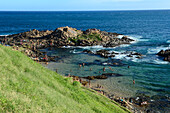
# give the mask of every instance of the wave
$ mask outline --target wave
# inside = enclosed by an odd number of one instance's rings
[[[147,50],[147,54],[157,54],[159,51],[169,49],[170,48],[170,44],[169,47],[161,46],[154,48],[150,48]]]
[[[134,59],[131,61],[139,63],[141,62],[146,63],[159,64],[169,64],[169,62],[165,61],[162,60],[157,58],[158,59],[154,59],[145,58],[141,59]]]
[[[69,51],[72,53],[83,53],[81,51],[77,51],[76,49]]]
[[[167,43],[170,43],[170,40],[167,40]]]
[[[1,36],[9,36],[9,34],[5,35],[0,35]]]
[[[89,49],[97,49],[95,48],[100,49],[106,48],[105,47],[98,45],[96,46],[64,46],[61,48],[76,48]]]
[[[164,61],[161,59],[159,59],[156,55],[154,56],[149,56],[143,55],[142,58],[137,58],[137,55],[133,55],[130,57],[127,56],[131,53],[129,52],[135,53],[135,51],[120,51],[122,52],[118,51],[111,51],[113,52],[120,53],[114,56],[116,57],[113,57],[113,59],[117,59],[122,60],[135,62],[139,63],[142,62],[146,63],[159,64],[169,64],[169,62],[168,61]]]
[[[145,41],[149,41],[149,39],[145,38],[142,37],[144,36],[136,35],[130,35],[127,37],[136,41],[132,42],[133,43],[141,42]]]

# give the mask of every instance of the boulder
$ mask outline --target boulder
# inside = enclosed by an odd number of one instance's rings
[[[91,80],[98,79],[107,79],[109,77],[116,77],[123,76],[123,75],[115,73],[104,73],[101,75],[95,76],[91,76],[83,77],[83,78]]]
[[[96,55],[99,55],[105,58],[108,58],[110,54],[108,50],[98,50],[100,51],[96,51]]]
[[[66,39],[74,37],[78,37],[77,36],[82,34],[83,32],[81,30],[77,30],[77,29],[66,26],[67,27],[61,27],[56,29],[52,34],[54,37],[63,38],[61,39]]]
[[[166,49],[168,50],[162,50],[158,53],[156,54],[159,56],[164,57],[164,61],[169,61],[170,63],[170,49]]]
[[[83,50],[83,53],[93,54],[93,52],[89,50],[85,49],[87,50]]]
[[[95,29],[88,29],[83,33],[86,34],[100,34],[100,30],[93,28]]]

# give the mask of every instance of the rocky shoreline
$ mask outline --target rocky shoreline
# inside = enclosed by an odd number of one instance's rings
[[[166,97],[157,95],[151,96],[152,97],[146,95],[143,93],[139,93],[134,97],[121,97],[118,95],[108,92],[107,89],[97,82],[93,82],[93,80],[98,80],[107,79],[109,77],[116,77],[123,76],[115,73],[104,73],[104,74],[97,76],[80,77],[72,75],[69,75],[65,77],[70,77],[74,80],[72,81],[77,81],[81,83],[84,87],[89,88],[98,92],[98,93],[103,95],[110,99],[115,101],[121,105],[122,106],[130,110],[131,112],[136,113],[155,113],[159,112],[159,107],[162,106],[169,106],[168,103],[164,103],[160,100],[163,99],[169,99],[169,97]],[[156,106],[157,106],[157,109],[153,108]]]
[[[60,48],[64,46],[92,46],[99,45],[105,47],[113,47],[118,46],[122,44],[129,44],[134,41],[134,40],[127,37],[128,36],[123,36],[122,38],[118,38],[119,34],[120,36],[121,34],[107,32],[105,31],[101,31],[97,29],[89,29],[85,31],[79,30],[67,26],[65,27],[60,27],[53,31],[45,30],[47,31],[42,31],[36,30],[36,29],[21,33],[5,36],[0,36],[0,40],[1,44],[12,46],[13,46],[13,48],[17,50],[19,48],[24,48],[23,51],[26,55],[30,57],[34,60],[36,61],[43,62],[56,61],[57,56],[49,56],[44,52],[42,52],[38,49],[44,49],[52,47],[55,47]]]
[[[76,28],[66,27],[60,27],[53,31],[46,30],[46,31],[31,30],[27,32],[20,33],[6,36],[0,36],[0,43],[4,45],[8,45],[13,47],[14,50],[18,50],[23,52],[33,60],[39,62],[44,62],[48,65],[48,62],[56,62],[56,60],[60,58],[57,56],[50,56],[45,52],[40,51],[40,49],[55,48],[60,48],[64,46],[94,46],[99,45],[105,47],[115,47],[124,44],[129,44],[134,41],[134,40],[127,37],[128,36],[123,36],[120,38],[117,37],[122,34],[120,34],[107,32],[105,31],[101,31],[97,29],[89,29],[85,31],[74,29]],[[116,97],[104,91],[104,88],[102,91],[102,86],[98,85],[94,87],[89,87],[94,90],[95,90],[113,100],[119,103],[123,106],[128,108],[129,109],[133,112],[149,112],[142,109],[140,109],[140,106],[147,106],[150,100],[145,96],[130,98]],[[98,55],[105,58],[115,57],[115,55],[120,54],[127,54],[127,58],[128,57],[142,58],[143,55],[137,52],[123,53],[110,52],[106,50],[99,50],[95,52],[93,52],[89,50],[84,50],[83,53]],[[90,82],[90,80],[99,79],[106,79],[109,77],[117,77],[122,76],[122,75],[115,73],[102,73],[101,75],[97,76],[90,76],[82,78],[75,76],[68,75],[68,76],[74,78],[72,79],[80,82],[86,87]],[[162,52],[158,54],[161,56],[164,56]],[[113,63],[113,65],[120,65],[117,63]],[[165,60],[167,56],[165,54]],[[169,55],[168,58],[169,60]]]
[[[122,54],[126,54],[127,57],[134,57],[140,59],[141,59],[143,55],[139,53],[135,52],[132,52],[128,51],[119,53],[117,52],[110,52],[109,50],[101,49],[103,50],[99,50],[95,52],[93,52],[89,50],[84,50],[83,53],[94,54],[94,55],[98,55],[104,58],[112,58],[116,56],[117,55]]]

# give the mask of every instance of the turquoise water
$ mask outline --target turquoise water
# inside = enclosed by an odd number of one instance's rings
[[[120,77],[112,77],[106,80],[98,81],[110,92],[116,92],[120,95],[125,96],[134,96],[138,93],[143,93],[150,96],[157,95],[163,96],[169,98],[170,94],[170,63],[163,61],[161,57],[156,56],[156,53],[162,49],[166,49],[170,48],[170,10],[165,10],[157,11],[111,11],[89,12],[0,12],[0,35],[5,35],[27,31],[31,29],[46,30],[46,29],[53,30],[59,27],[66,26],[73,27],[84,30],[91,28],[95,28],[106,31],[110,32],[114,32],[126,35],[136,40],[135,43],[114,48],[91,47],[87,47],[81,48],[80,47],[74,48],[61,48],[59,49],[53,48],[53,50],[48,50],[48,55],[56,55],[60,57],[57,62],[50,63],[47,67],[53,70],[57,69],[60,74],[66,75],[69,73],[73,75],[82,76],[86,76],[99,75],[102,71],[103,67],[106,67],[106,72],[112,72],[124,75]],[[94,51],[101,49],[107,49],[111,51],[122,52],[130,51],[142,53],[144,55],[142,59],[133,58],[129,58],[124,55],[119,55],[114,58],[106,59],[98,56],[85,54],[81,52],[85,49],[88,49]],[[79,69],[78,64],[85,62],[87,65],[83,68]],[[106,64],[113,62],[117,62],[122,64],[118,66],[112,65],[108,65]],[[131,84],[133,79],[135,79],[135,85]],[[114,71],[109,70],[110,66]],[[128,70],[128,64],[130,67]],[[89,71],[91,67],[92,71]],[[166,101],[170,101],[166,99]]]

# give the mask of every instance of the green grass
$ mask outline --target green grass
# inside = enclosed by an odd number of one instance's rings
[[[60,112],[69,113],[91,113],[95,112],[116,113],[120,113],[129,112],[129,111],[103,96],[90,89],[85,88],[80,86],[80,83],[76,82],[72,82],[72,78],[66,78],[50,70],[45,68],[41,65],[33,61],[25,55],[18,51],[14,51],[9,47],[5,47],[0,44],[0,113],[7,112],[35,112],[45,113],[49,112],[62,113]]]
[[[102,41],[101,36],[100,38],[100,34],[90,34],[88,35],[84,34],[76,37],[69,38],[69,40],[75,43],[77,43],[78,40],[82,40],[95,41]]]

